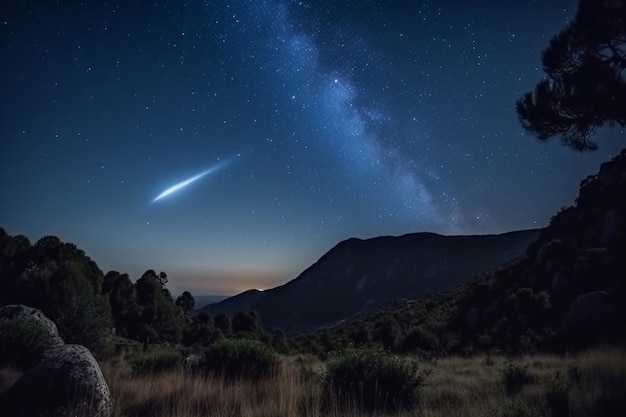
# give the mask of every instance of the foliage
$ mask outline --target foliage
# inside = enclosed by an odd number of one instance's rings
[[[527,366],[522,366],[515,363],[509,362],[500,371],[507,393],[510,395],[520,392],[523,387],[534,382],[534,377],[530,373]]]
[[[232,320],[232,328],[233,332],[244,332],[255,333],[260,330],[260,326],[259,322],[258,315],[254,312],[241,311],[234,316]]]
[[[178,350],[170,348],[155,348],[139,354],[139,355],[130,361],[134,372],[141,375],[158,373],[173,370],[181,367],[182,361],[182,355]]]
[[[546,403],[551,412],[551,417],[568,417],[570,413],[570,408],[568,388],[567,383],[562,376],[560,372],[556,372],[551,378],[549,387],[545,395]]]
[[[136,293],[135,288],[128,275],[129,274],[121,274],[116,271],[110,271],[104,277],[102,292],[108,296],[111,309],[111,312],[117,334],[121,336],[131,338],[139,332],[138,327],[140,312],[140,307],[136,300]]]
[[[163,286],[165,283],[163,279],[164,273],[157,275],[152,270],[148,270],[135,284],[135,289],[137,296],[137,302],[141,309],[138,333],[134,335],[137,339],[141,340],[145,338],[172,343],[178,343],[181,339],[183,327],[185,322],[184,319]]]
[[[201,365],[207,373],[221,375],[227,379],[236,379],[241,378],[251,380],[255,380],[272,375],[278,370],[280,364],[280,360],[277,354],[270,347],[255,340],[243,339],[225,339],[217,342],[207,350]]]
[[[0,261],[0,304],[25,304],[41,310],[49,318],[55,322],[62,338],[68,343],[79,343],[98,353],[104,336],[110,332],[111,324],[109,304],[101,292],[103,277],[102,273],[95,263],[73,244],[61,242],[57,237],[51,236],[42,237],[34,246],[28,246],[26,241],[19,236],[13,238],[5,236],[0,239],[0,251],[3,257]]]
[[[393,411],[405,409],[412,409],[420,403],[421,390],[428,372],[424,371],[419,372],[416,363],[407,364],[397,357],[378,347],[363,347],[357,348],[351,347],[331,355],[327,363],[327,372],[325,380],[325,391],[328,398],[348,406],[354,405],[367,410],[378,410]]]
[[[626,68],[626,23],[623,17],[626,13],[626,1],[614,1],[581,0],[574,20],[552,39],[549,46],[542,54],[542,64],[548,78],[539,83],[533,93],[527,93],[517,103],[517,112],[523,126],[544,141],[560,134],[565,144],[577,150],[583,151],[596,149],[597,145],[589,139],[595,128],[605,124],[626,126],[626,81],[622,73]]]
[[[205,312],[191,318],[191,321],[183,333],[182,340],[182,344],[186,346],[199,345],[204,346],[208,346],[223,337],[223,333],[215,327],[213,317],[209,314]]]
[[[42,356],[45,351],[51,347],[52,341],[51,335],[42,326],[32,326],[25,320],[8,320],[0,319],[0,366],[11,365],[23,370],[26,369]]]
[[[194,309],[195,305],[195,300],[192,295],[189,291],[184,291],[176,300],[175,304],[183,310],[184,314],[188,314]]]
[[[229,317],[225,314],[223,313],[218,313],[214,318],[215,327],[220,330],[223,334],[229,334],[231,331],[231,321]]]
[[[396,320],[391,316],[387,316],[380,321],[375,324],[375,329],[373,337],[373,340],[378,342],[384,347],[388,349],[394,349],[398,345],[399,335],[399,327]]]

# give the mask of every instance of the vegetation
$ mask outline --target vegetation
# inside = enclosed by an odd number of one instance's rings
[[[220,375],[227,380],[242,379],[256,380],[274,374],[278,369],[280,361],[278,356],[270,347],[255,340],[238,339],[236,340],[220,340],[210,347],[206,352],[200,366],[206,372],[216,375]]]
[[[544,141],[560,134],[565,144],[579,151],[594,150],[598,146],[589,139],[595,128],[605,124],[626,126],[626,80],[623,73],[626,68],[626,23],[623,18],[626,14],[626,1],[614,1],[581,0],[574,20],[560,33],[552,39],[549,46],[542,54],[542,64],[548,78],[539,83],[533,93],[527,93],[517,103],[517,112],[523,126]]]
[[[52,336],[42,327],[34,326],[30,326],[24,320],[12,321],[0,319],[0,354],[0,366],[6,366],[10,365],[20,369],[25,369],[42,356],[45,350],[49,349],[52,343]]]
[[[344,409],[357,408],[372,411],[380,410],[394,412],[400,410],[410,410],[416,408],[420,402],[421,391],[428,372],[418,372],[417,362],[406,362],[378,347],[362,347],[360,348],[348,348],[332,355],[327,362],[327,371],[324,384],[325,394],[331,401],[334,406],[338,406]]]
[[[180,368],[182,363],[182,353],[174,348],[160,347],[146,352],[137,353],[130,361],[133,371],[139,375],[155,374],[167,371],[175,370]]]
[[[111,332],[111,316],[109,303],[101,293],[103,276],[96,264],[73,244],[61,242],[57,237],[49,236],[42,238],[32,247],[25,236],[8,236],[4,230],[0,228],[0,305],[13,304],[25,304],[39,309],[57,325],[60,334],[66,343],[79,343],[97,352],[101,349],[104,336]]]
[[[286,334],[281,329],[263,330],[258,313],[244,310],[231,317],[224,314],[191,314],[196,302],[187,290],[175,300],[167,288],[167,274],[149,269],[134,283],[128,275],[112,270],[105,275],[80,248],[49,235],[32,244],[25,236],[10,236],[0,227],[0,304],[25,304],[39,309],[56,324],[65,342],[83,344],[97,354],[115,398],[115,416],[326,416],[411,415],[446,416],[622,416],[626,407],[626,285],[625,236],[626,206],[623,199],[626,151],[582,182],[577,203],[558,212],[521,259],[450,290],[416,300],[396,300],[390,305],[306,334]],[[608,123],[626,125],[625,2],[582,0],[575,20],[552,40],[542,59],[548,78],[516,104],[522,124],[544,141],[560,134],[566,144],[580,151],[597,148],[589,138],[594,129]],[[28,365],[50,345],[49,334],[14,321],[0,320],[0,367],[0,407],[2,411],[2,395]],[[116,356],[106,345],[116,345]],[[615,348],[597,348],[606,343]]]
[[[571,357],[544,355],[530,355],[512,359],[499,355],[490,356],[493,366],[485,366],[487,356],[447,357],[433,362],[414,356],[397,358],[404,362],[414,362],[430,372],[422,387],[419,404],[414,408],[395,411],[380,408],[370,411],[355,407],[350,408],[329,398],[321,378],[311,377],[311,371],[320,376],[326,375],[329,364],[307,358],[284,358],[279,371],[256,381],[244,379],[231,380],[220,375],[190,374],[178,368],[162,372],[135,374],[128,360],[135,354],[130,351],[100,363],[115,400],[113,417],[146,416],[162,417],[214,416],[337,417],[393,416],[397,417],[424,416],[440,417],[449,416],[477,417],[492,416],[548,416],[569,417],[598,416],[615,417],[623,415],[626,399],[623,394],[626,387],[626,351],[614,349],[596,349]],[[508,393],[500,371],[508,364],[526,369],[535,379],[513,394]],[[20,375],[13,368],[1,368],[0,373],[0,395]],[[579,380],[570,378],[568,369],[578,368]]]

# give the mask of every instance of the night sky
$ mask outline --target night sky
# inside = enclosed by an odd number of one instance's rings
[[[267,289],[292,279],[340,240],[427,231],[448,234],[485,234],[546,226],[559,207],[574,203],[580,181],[623,147],[625,134],[617,128],[597,132],[598,152],[581,154],[562,146],[557,140],[545,145],[523,130],[514,111],[515,101],[542,78],[540,53],[575,13],[576,0],[376,1],[244,1],[119,1],[9,1],[0,6],[0,190],[0,224],[9,234],[25,234],[33,242],[50,233],[79,246],[105,271],[117,270],[137,279],[147,269],[167,272],[172,293],[231,294],[251,288]],[[168,189],[195,176],[195,180],[168,194]]]

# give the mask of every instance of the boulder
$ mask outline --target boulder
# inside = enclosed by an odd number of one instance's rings
[[[199,355],[195,354],[190,354],[192,355],[189,355],[184,359],[182,363],[183,369],[187,372],[192,372],[197,371],[201,363],[202,359],[203,358]]]
[[[59,335],[56,325],[39,310],[25,305],[7,305],[0,308],[0,365],[8,364],[21,370],[26,370],[40,360],[44,352],[53,347],[63,346],[64,342]]]
[[[607,342],[611,338],[616,326],[616,311],[611,299],[607,293],[603,291],[597,291],[578,296],[572,302],[564,319],[562,320],[559,332],[564,341],[569,345],[589,345]]]
[[[565,297],[569,295],[572,287],[570,281],[566,275],[562,272],[558,272],[553,276],[551,286],[553,292],[555,296],[560,297]]]
[[[5,394],[3,400],[3,411],[5,416],[62,416],[71,415],[101,417],[110,417],[112,413],[112,401],[108,386],[96,361],[88,349],[80,345],[65,345],[48,350],[37,364],[25,373],[13,384]]]
[[[56,347],[64,345],[64,342],[60,336],[56,324],[48,318],[39,310],[25,305],[14,304],[12,305],[6,305],[0,308],[0,320],[18,321],[23,320],[26,325],[39,327],[44,330],[50,337],[50,347]]]
[[[624,214],[616,209],[611,209],[605,215],[602,228],[601,241],[602,244],[608,244],[613,243],[623,238],[626,233],[626,222],[624,218]]]

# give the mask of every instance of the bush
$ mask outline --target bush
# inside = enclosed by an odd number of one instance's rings
[[[523,387],[534,382],[534,377],[529,372],[527,366],[521,366],[513,363],[509,363],[499,372],[503,375],[503,380],[507,393],[510,395],[520,392]]]
[[[327,363],[327,371],[324,387],[326,400],[338,402],[337,406],[356,406],[360,408],[373,411],[377,410],[394,411],[413,408],[419,404],[422,386],[429,372],[423,371],[419,372],[415,363],[410,365],[378,347],[362,347],[360,348],[349,348],[332,355]]]
[[[153,374],[176,369],[180,367],[182,362],[182,356],[180,352],[174,349],[166,348],[158,348],[141,354],[137,357],[130,361],[134,372],[139,375]]]
[[[24,370],[28,368],[42,356],[44,352],[52,346],[52,336],[42,327],[33,325],[26,320],[0,320],[0,366],[11,365],[19,369]]]
[[[567,417],[570,415],[569,398],[568,387],[559,371],[552,376],[548,390],[545,395],[546,403],[550,411],[551,417]]]
[[[221,375],[225,378],[230,380],[240,378],[255,380],[269,376],[278,370],[280,363],[280,358],[271,348],[255,340],[243,339],[225,339],[219,341],[210,347],[206,352],[201,365],[206,372]]]

